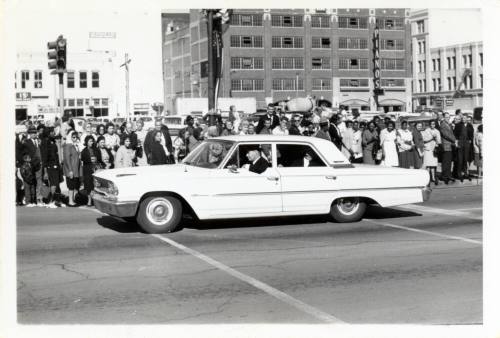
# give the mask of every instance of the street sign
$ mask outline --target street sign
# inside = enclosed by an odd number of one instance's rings
[[[446,102],[446,106],[452,106],[454,104],[454,100],[452,99],[447,99]]]
[[[31,93],[29,92],[16,92],[16,101],[30,101],[31,99]]]

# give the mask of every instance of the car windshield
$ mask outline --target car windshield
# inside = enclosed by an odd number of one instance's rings
[[[204,142],[199,145],[184,159],[182,163],[185,164],[199,167],[212,169],[217,167],[221,164],[234,143],[235,142],[224,140],[211,139]]]

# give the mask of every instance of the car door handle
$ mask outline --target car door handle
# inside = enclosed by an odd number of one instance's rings
[[[336,176],[332,175],[326,175],[325,178],[328,179],[336,180],[338,178]]]
[[[276,181],[280,180],[279,179],[279,177],[273,176],[269,176],[268,175],[267,180]]]

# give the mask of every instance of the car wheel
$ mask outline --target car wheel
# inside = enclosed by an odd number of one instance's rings
[[[340,223],[353,222],[359,221],[363,216],[365,212],[366,208],[366,203],[358,197],[349,197],[345,198],[340,198],[334,201],[331,206],[330,214],[335,221]]]
[[[160,233],[171,232],[175,230],[179,224],[182,216],[182,204],[177,198],[170,196],[153,196],[145,199],[141,202],[137,218],[137,221],[142,228],[148,233]]]

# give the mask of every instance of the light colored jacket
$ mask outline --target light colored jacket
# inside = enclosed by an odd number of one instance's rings
[[[123,145],[121,146],[120,146],[116,153],[115,158],[115,168],[130,167],[132,167],[134,163],[132,162],[135,158],[135,151],[132,149],[127,148]]]

